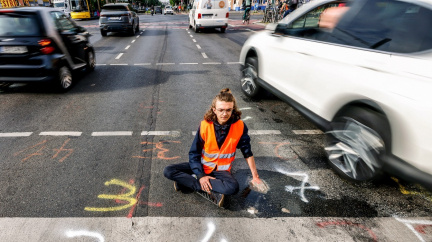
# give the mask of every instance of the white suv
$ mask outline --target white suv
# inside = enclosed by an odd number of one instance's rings
[[[174,14],[173,10],[171,6],[166,6],[164,9],[164,15],[169,14],[173,15]]]
[[[403,178],[423,184],[427,189],[432,189],[432,7],[432,2],[428,0],[356,0],[351,2],[328,0],[314,0],[297,9],[277,24],[260,33],[251,36],[245,43],[241,51],[240,60],[243,64],[242,71],[241,87],[246,96],[257,98],[262,90],[266,89],[291,105],[326,132],[325,149],[328,155],[329,163],[341,176],[356,181],[372,180],[385,171]]]

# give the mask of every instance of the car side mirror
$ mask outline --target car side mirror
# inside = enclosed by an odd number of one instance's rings
[[[287,26],[288,28],[287,24],[277,24],[277,26],[275,26],[274,33],[275,34],[280,35],[284,35],[286,34]]]

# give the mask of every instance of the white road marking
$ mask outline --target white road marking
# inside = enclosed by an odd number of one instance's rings
[[[216,64],[222,64],[219,62],[208,62],[204,63],[201,64],[205,65]]]
[[[244,29],[251,32],[256,32],[256,31],[249,29]]]
[[[138,38],[141,36],[139,35],[137,36],[135,37]]]
[[[203,52],[202,53],[202,54],[204,58],[208,58],[206,54]]]
[[[151,63],[136,63],[133,65],[151,65]]]
[[[129,45],[125,47],[126,50],[130,48],[130,45]]]
[[[110,65],[123,66],[127,66],[129,64],[125,64],[119,63],[121,64],[110,64]]]
[[[190,35],[191,38],[193,38],[193,35]]]
[[[30,136],[33,132],[14,132],[10,133],[0,133],[0,137],[26,137]]]
[[[104,66],[108,64],[106,64],[96,64],[96,66]]]
[[[132,136],[133,131],[110,131],[108,132],[92,132],[91,136]]]
[[[82,132],[66,131],[60,131],[62,132],[56,131],[44,131],[46,132],[42,132],[38,135],[47,136],[81,136]]]
[[[238,109],[240,110],[249,110],[253,108],[250,107],[245,107],[243,108]]]
[[[115,59],[120,59],[121,57],[124,53],[120,53]]]
[[[249,130],[249,135],[265,135],[276,134],[280,134],[282,133],[278,130]]]
[[[197,40],[193,39],[192,38],[193,42],[197,42],[195,41]]]
[[[176,63],[156,63],[156,65],[173,65]]]
[[[243,64],[240,62],[227,62],[227,64]]]
[[[292,130],[293,133],[299,135],[309,135],[322,134],[324,133],[320,130]]]
[[[195,65],[199,63],[197,63],[178,63],[181,65]]]
[[[196,45],[198,49],[200,49],[202,48],[198,45]]]
[[[143,136],[148,135],[154,135],[154,136],[158,135],[165,136],[169,135],[173,136],[177,136],[181,133],[178,131],[142,131],[141,135]]]
[[[133,43],[137,40],[132,40],[131,43]]]

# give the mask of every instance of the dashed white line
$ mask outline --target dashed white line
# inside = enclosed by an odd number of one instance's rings
[[[109,132],[92,132],[91,136],[132,136],[133,131],[111,131]]]
[[[199,63],[178,63],[181,65],[196,65]]]
[[[249,29],[244,29],[251,32],[256,32],[256,31]]]
[[[129,45],[125,47],[126,50],[130,48],[130,45]]]
[[[243,64],[240,62],[227,62],[227,64]]]
[[[120,53],[115,59],[120,59],[121,57],[124,53]]]
[[[192,38],[193,42],[197,42],[195,41],[197,40],[193,39]]]
[[[278,130],[249,130],[249,134],[252,135],[265,135],[276,134],[280,134],[282,133]]]
[[[292,130],[293,133],[299,135],[309,135],[322,134],[324,133],[320,130]]]
[[[207,55],[203,52],[202,51],[202,55],[204,58],[208,58]]]
[[[173,65],[176,63],[156,63],[156,65]]]
[[[154,135],[154,136],[158,135],[165,136],[171,135],[172,136],[176,136],[180,135],[180,132],[178,131],[144,131],[140,134],[143,136],[150,135]]]
[[[196,45],[198,49],[201,49],[200,45]]]
[[[191,38],[193,38],[193,35],[190,35]]]
[[[139,35],[137,36],[135,37],[138,38],[141,36]]]
[[[151,65],[151,63],[136,63],[133,65]]]
[[[133,43],[137,40],[132,40],[131,43]]]
[[[14,132],[10,133],[0,133],[0,137],[26,137],[30,136],[33,132]]]
[[[96,64],[96,66],[104,66],[108,64],[106,64]]]
[[[109,65],[116,66],[126,66],[129,64],[118,63],[120,64],[111,64]]]
[[[223,64],[219,62],[205,62],[207,63],[201,63],[204,65],[219,64]],[[206,57],[205,56],[205,58],[206,58]]]
[[[65,131],[44,131],[46,132],[42,132],[38,135],[45,136],[81,136],[82,132]]]

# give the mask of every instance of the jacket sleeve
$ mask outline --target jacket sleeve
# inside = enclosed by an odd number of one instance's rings
[[[237,143],[237,148],[240,149],[245,159],[246,158],[253,156],[252,150],[251,149],[250,138],[248,134],[248,129],[245,123],[243,133],[238,144]]]
[[[201,158],[202,150],[204,146],[204,141],[201,137],[200,132],[200,127],[199,127],[192,144],[189,153],[189,163],[192,170],[195,175],[197,175],[198,180],[205,175],[203,167],[201,163]]]

